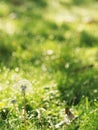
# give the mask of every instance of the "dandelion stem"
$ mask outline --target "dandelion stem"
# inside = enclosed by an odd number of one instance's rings
[[[23,95],[24,97],[24,130],[28,130],[26,128],[26,102],[25,91]]]

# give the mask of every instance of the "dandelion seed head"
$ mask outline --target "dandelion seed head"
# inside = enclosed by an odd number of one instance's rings
[[[14,86],[15,89],[18,93],[20,91],[25,92],[26,90],[27,93],[31,93],[32,91],[32,84],[30,83],[31,82],[26,79],[25,79],[18,81]]]

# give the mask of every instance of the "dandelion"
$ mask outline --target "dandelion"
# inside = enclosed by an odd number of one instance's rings
[[[13,105],[14,110],[17,111],[16,104],[15,105],[16,101],[15,99],[12,99],[11,102]]]
[[[19,81],[14,85],[14,89],[15,87],[18,93],[19,93],[20,90],[21,92],[23,97],[24,105],[24,110],[23,108],[24,114],[24,130],[27,130],[26,125],[26,93],[31,93],[32,91],[32,85],[28,80],[24,79],[24,80]]]
[[[33,92],[32,89],[32,84],[30,83],[31,82],[26,79],[24,79],[17,82],[17,83],[13,85],[14,91],[14,92],[19,93],[20,92],[25,93],[23,92],[29,93],[29,94]]]

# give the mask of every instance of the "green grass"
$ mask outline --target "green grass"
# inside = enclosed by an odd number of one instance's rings
[[[40,0],[27,0],[29,1],[24,0],[18,1],[20,0],[1,0],[0,3],[0,130],[24,130],[24,119],[23,115],[24,103],[23,96],[21,92],[21,86],[20,81],[24,83],[25,80],[27,80],[26,86],[27,86],[26,94],[27,130],[84,130],[97,130],[98,126],[98,87],[97,89],[98,81],[98,48],[97,50],[98,44],[97,32],[98,28],[97,26],[98,20],[97,13],[98,9],[97,8],[98,4],[97,0],[83,0],[82,2],[79,0],[54,0],[50,1]],[[65,107],[69,107],[77,118],[74,122],[73,120],[68,126],[66,123],[59,125],[59,123],[63,121],[65,117]],[[15,104],[10,103],[14,99],[16,100]],[[58,128],[55,127],[58,125]]]

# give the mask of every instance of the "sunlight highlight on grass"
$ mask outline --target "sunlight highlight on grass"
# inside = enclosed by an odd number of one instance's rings
[[[47,41],[43,47],[45,51],[52,50],[56,51],[58,48],[55,43],[51,41]]]
[[[96,61],[97,48],[95,47],[91,48],[85,48],[87,49],[83,48],[82,49],[76,48],[76,53],[75,51],[76,55],[78,55],[79,59],[81,59],[84,64],[87,62],[91,63],[95,63]]]
[[[11,35],[12,34],[16,32],[16,25],[14,21],[8,20],[1,20],[0,23],[0,30],[1,30]]]
[[[0,102],[0,109],[1,109],[7,105],[3,102]]]
[[[1,16],[6,16],[9,12],[9,7],[6,3],[2,2],[0,2],[0,16],[3,17]]]
[[[11,11],[11,7],[9,3],[6,3],[2,1],[0,3],[0,30],[6,32],[6,33],[11,35],[15,33],[16,31],[17,25],[17,21],[15,19],[16,17],[14,13],[12,12]]]

